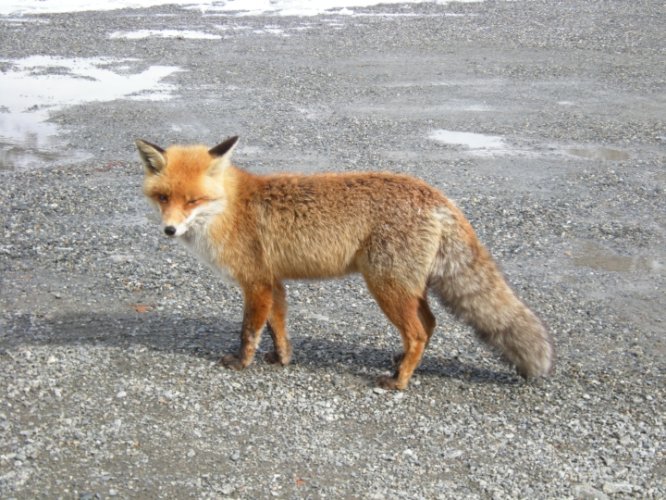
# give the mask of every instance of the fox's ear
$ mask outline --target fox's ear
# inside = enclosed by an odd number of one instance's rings
[[[139,139],[135,141],[140,156],[148,173],[153,174],[157,174],[163,170],[166,165],[166,160],[164,155],[165,150],[158,146],[143,140]]]
[[[227,139],[223,142],[214,147],[209,150],[209,154],[214,157],[218,158],[226,156],[229,158],[238,141],[239,137],[238,136],[234,136]]]
[[[232,153],[238,141],[238,136],[234,136],[226,140],[208,151],[213,159],[208,170],[208,175],[214,176],[232,164],[230,160]]]

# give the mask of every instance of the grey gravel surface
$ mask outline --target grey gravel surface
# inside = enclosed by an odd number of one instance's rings
[[[378,6],[353,17],[333,14],[307,18],[214,16],[174,7],[0,19],[2,70],[28,55],[120,59],[134,73],[159,64],[181,68],[165,80],[175,88],[172,100],[152,101],[143,96],[65,107],[49,115],[60,128],[57,146],[45,151],[23,146],[2,161],[0,200],[0,496],[4,498],[268,498],[665,498],[665,270],[666,256],[664,39],[666,12],[662,1],[535,1]],[[393,393],[374,388],[373,378],[387,372],[401,341],[356,276],[339,281],[289,283],[289,327],[295,348],[294,363],[282,370],[258,361],[242,374],[218,367],[218,354],[237,348],[242,308],[239,290],[220,282],[162,234],[140,191],[142,172],[132,142],[138,136],[162,145],[192,141],[213,145],[231,134],[241,134],[237,163],[253,171],[387,170],[414,174],[443,189],[464,210],[515,288],[551,328],[558,352],[558,369],[552,378],[526,384],[475,340],[470,331],[438,309],[439,327],[407,392]],[[502,146],[476,150],[432,139],[436,130],[482,133],[503,138]],[[223,36],[219,39],[111,38],[111,33],[165,28],[195,30]],[[22,155],[43,160],[26,166],[11,159]]]

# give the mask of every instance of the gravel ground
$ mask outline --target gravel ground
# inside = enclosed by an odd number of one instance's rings
[[[142,96],[52,110],[50,122],[61,128],[56,145],[46,151],[18,145],[2,162],[0,269],[0,496],[4,498],[211,498],[215,497],[342,498],[665,498],[665,210],[664,4],[659,1],[535,1],[378,6],[353,17],[335,14],[312,17],[222,17],[174,7],[0,19],[1,70],[11,70],[12,60],[37,54],[75,58],[117,58],[134,74],[160,64],[182,69],[167,78],[175,98],[158,102]],[[466,213],[520,295],[541,315],[555,336],[559,364],[552,378],[527,384],[478,343],[468,329],[438,310],[439,328],[407,392],[393,393],[374,388],[373,378],[387,371],[401,340],[372,301],[359,278],[289,284],[289,327],[295,348],[294,363],[283,370],[259,361],[242,374],[222,369],[215,362],[220,353],[237,348],[242,308],[240,291],[215,279],[180,248],[164,238],[140,190],[142,171],[132,141],[138,136],[159,144],[195,141],[213,145],[231,134],[241,134],[236,162],[252,171],[385,170],[412,173],[443,189]],[[165,28],[194,30],[222,36],[218,39],[154,38],[135,40],[109,37],[112,33]],[[503,138],[482,150],[444,143],[440,130],[474,132]],[[37,165],[18,164],[20,158],[41,158]]]

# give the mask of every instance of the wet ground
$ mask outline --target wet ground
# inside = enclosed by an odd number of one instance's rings
[[[315,17],[242,16],[170,7],[106,12],[0,18],[0,157],[2,237],[0,244],[0,491],[3,497],[63,496],[180,497],[248,496],[401,498],[616,497],[664,497],[665,248],[666,110],[661,2],[495,2],[383,6]],[[213,362],[221,352],[236,348],[242,310],[238,291],[218,281],[163,236],[140,192],[142,174],[133,143],[137,136],[165,146],[176,141],[215,144],[236,133],[241,136],[235,159],[251,171],[389,170],[417,175],[445,191],[463,209],[519,294],[541,315],[555,336],[559,365],[553,378],[527,386],[442,310],[436,311],[440,326],[408,391],[397,395],[374,390],[373,377],[385,372],[400,341],[356,277],[335,282],[290,284],[290,329],[296,351],[294,365],[279,372],[261,362],[243,374],[221,370]]]

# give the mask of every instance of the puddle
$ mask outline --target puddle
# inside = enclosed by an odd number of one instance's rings
[[[510,154],[511,151],[506,144],[503,138],[499,136],[482,134],[438,129],[431,132],[429,138],[435,141],[449,145],[461,146],[466,148],[474,154],[482,156],[489,156],[499,154]]]
[[[206,13],[226,13],[238,16],[271,15],[305,17],[326,14],[346,15],[351,16],[356,14],[353,9],[380,5],[408,3],[419,3],[424,0],[320,0],[316,1],[306,0],[228,0],[222,3],[215,2],[194,4],[189,8],[194,8]],[[458,2],[473,3],[478,3],[484,0],[457,0]],[[440,5],[450,3],[455,0],[437,0]],[[407,11],[407,15],[412,14]]]
[[[437,129],[430,132],[429,139],[441,143],[466,149],[471,155],[487,157],[515,155],[535,157],[553,155],[558,156],[571,155],[581,158],[592,160],[615,161],[621,161],[630,159],[629,153],[621,150],[595,146],[589,146],[573,148],[569,148],[558,145],[547,146],[545,151],[542,146],[535,145],[519,138],[513,138],[513,144],[508,144],[502,136]],[[482,104],[466,102],[458,102],[459,109],[482,112],[493,109]],[[400,110],[404,112],[404,105]]]
[[[584,267],[602,271],[606,271],[624,273],[628,273],[641,271],[646,272],[659,272],[663,270],[664,265],[655,259],[642,256],[624,256],[613,253],[591,242],[587,242],[579,255],[573,257],[574,264],[578,267]]]
[[[3,0],[0,4],[0,15],[23,15],[51,13],[74,12],[92,10],[109,10],[127,8],[143,8],[171,3],[180,5],[203,12],[219,12],[237,15],[271,15],[294,16],[313,16],[321,14],[337,14],[354,15],[353,7],[367,7],[381,4],[420,3],[428,0],[263,0],[227,0],[222,2],[214,0],[111,0],[104,2],[92,2],[84,0],[63,0],[57,1],[31,0]],[[477,3],[484,0],[436,0],[440,5],[454,2]]]
[[[454,131],[444,130],[435,130],[430,135],[431,139],[448,144],[465,146],[471,149],[504,149],[505,145],[504,141],[501,137],[497,136],[474,133]]]
[[[186,39],[198,39],[217,40],[223,38],[221,36],[198,31],[182,30],[137,30],[139,31],[125,32],[115,32],[108,36],[111,39],[118,39],[137,40],[149,38],[163,38]]]
[[[5,17],[2,19],[3,23],[14,24],[49,24],[49,21],[44,19],[31,18],[21,17]]]
[[[566,153],[582,158],[596,160],[620,161],[629,159],[630,158],[629,154],[621,150],[599,147],[595,147],[591,148],[581,148],[567,149]]]
[[[72,59],[42,56],[33,56],[18,60],[1,60],[5,69],[0,78],[0,169],[25,167],[52,161],[63,148],[57,137],[61,130],[57,125],[48,121],[51,112],[70,106],[95,101],[110,101],[122,98],[148,100],[162,100],[171,98],[175,86],[163,83],[162,79],[180,69],[169,66],[153,66],[141,72],[132,72],[131,60],[103,59]]]
[[[258,34],[266,34],[278,36],[288,36],[290,35],[286,34],[284,30],[279,27],[275,26],[267,26],[262,29],[254,30],[253,29],[253,33]]]

